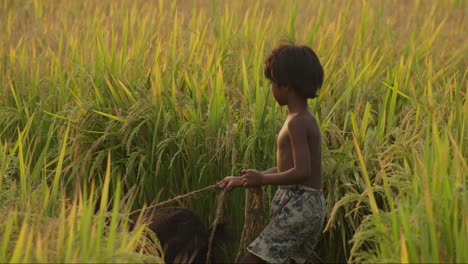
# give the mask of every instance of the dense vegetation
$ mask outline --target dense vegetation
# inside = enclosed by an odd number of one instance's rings
[[[466,190],[468,165],[467,40],[466,1],[452,0],[405,1],[250,1],[111,1],[51,1],[25,0],[0,3],[0,154],[0,262],[112,262],[159,261],[147,254],[159,246],[145,247],[144,222],[129,233],[124,226],[130,210],[210,185],[228,175],[238,175],[242,168],[268,169],[275,163],[275,137],[287,113],[276,105],[262,72],[265,55],[283,40],[309,45],[316,51],[324,67],[326,78],[318,98],[310,101],[310,106],[319,121],[323,137],[323,186],[328,208],[328,216],[324,234],[311,261],[394,262],[468,262],[468,199]],[[195,198],[182,201],[181,205],[195,209],[210,224],[214,218],[216,192],[209,192]],[[239,232],[243,221],[243,190],[230,192],[225,217]],[[97,197],[103,197],[99,206],[104,210],[108,201],[114,204],[112,212],[93,215]],[[270,200],[275,188],[266,187],[266,201]]]

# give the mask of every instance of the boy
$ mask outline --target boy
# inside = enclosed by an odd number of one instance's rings
[[[303,264],[312,252],[320,236],[325,216],[325,202],[321,187],[321,141],[319,127],[315,118],[308,108],[307,99],[317,97],[316,93],[323,83],[323,70],[319,60],[313,51],[308,46],[298,46],[290,44],[281,46],[273,50],[266,60],[264,74],[270,81],[273,95],[280,106],[288,105],[288,115],[277,139],[277,166],[262,172],[252,169],[242,170],[243,177],[228,176],[218,183],[218,187],[229,190],[234,187],[245,187],[267,185],[280,185],[271,203],[270,214],[270,222],[256,239],[247,248],[247,252],[242,259],[242,263],[288,263],[292,261]]]

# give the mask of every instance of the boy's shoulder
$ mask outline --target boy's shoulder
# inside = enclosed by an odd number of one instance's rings
[[[300,132],[301,131],[313,134],[319,134],[320,132],[319,128],[318,123],[315,117],[310,111],[306,111],[305,113],[301,114],[295,115],[289,118],[288,123],[288,129],[291,131],[296,131]]]

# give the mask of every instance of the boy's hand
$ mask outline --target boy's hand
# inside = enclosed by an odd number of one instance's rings
[[[230,191],[231,189],[235,187],[239,187],[243,186],[243,184],[242,177],[234,176],[228,176],[224,178],[224,179],[217,183],[217,187],[224,189],[226,189],[226,191]]]
[[[242,178],[243,182],[243,186],[249,187],[252,186],[257,186],[262,185],[264,174],[256,170],[252,169],[244,169],[246,170],[242,170],[243,175]]]

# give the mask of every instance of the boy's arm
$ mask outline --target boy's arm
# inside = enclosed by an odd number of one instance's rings
[[[233,188],[235,187],[239,187],[243,186],[243,184],[242,177],[234,176],[228,176],[216,184],[218,188],[227,189],[227,191],[229,191]],[[277,167],[274,167],[261,172],[262,174],[277,173]]]
[[[306,128],[301,124],[301,120],[294,118],[288,122],[288,127],[291,143],[294,163],[294,167],[288,170],[278,173],[262,173],[258,171],[250,169],[244,170],[241,172],[244,174],[243,178],[244,186],[267,185],[285,185],[301,183],[307,179],[311,173],[310,164],[310,155],[308,146]]]
[[[264,171],[262,171],[263,174],[267,174],[276,173],[278,172],[277,167],[273,167],[273,168],[268,169]]]

